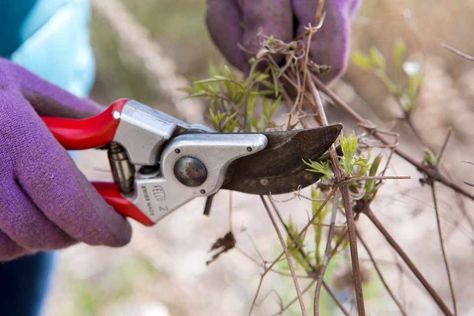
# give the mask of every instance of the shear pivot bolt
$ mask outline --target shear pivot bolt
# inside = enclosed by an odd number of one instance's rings
[[[205,166],[199,159],[192,157],[180,157],[176,162],[174,166],[174,173],[177,179],[183,184],[187,186],[194,187],[199,186],[204,183],[207,178],[207,170]]]

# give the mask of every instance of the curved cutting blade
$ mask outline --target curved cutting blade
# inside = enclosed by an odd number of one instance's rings
[[[266,148],[252,155],[240,158],[235,161],[228,167],[225,180],[222,188],[237,191],[254,194],[277,194],[290,192],[314,183],[322,176],[317,173],[306,171],[307,167],[302,160],[315,160],[325,153],[336,140],[342,129],[342,125],[337,124],[321,128],[280,132],[263,132],[267,137],[268,143]]]

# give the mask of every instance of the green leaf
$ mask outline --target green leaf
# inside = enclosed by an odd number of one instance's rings
[[[376,176],[378,169],[379,166],[382,159],[382,157],[380,154],[375,158],[374,159],[371,165],[371,167],[369,172],[369,176],[373,177]]]
[[[394,70],[396,70],[400,69],[405,58],[406,50],[406,46],[403,40],[399,38],[395,42],[392,51],[392,65]]]
[[[328,180],[332,178],[333,176],[333,172],[329,161],[325,161],[321,162],[315,161],[310,160],[308,161],[303,160],[303,162],[310,168],[306,169],[308,171],[322,174],[321,180]]]
[[[354,64],[362,69],[368,70],[372,68],[372,65],[368,57],[365,55],[359,52],[355,52],[351,54],[351,60]]]
[[[198,84],[203,84],[214,83],[224,81],[232,81],[231,79],[218,75],[217,75],[210,78],[198,80],[193,83]]]
[[[203,90],[197,90],[197,91],[190,93],[188,97],[201,97],[207,95],[207,93]]]
[[[424,161],[432,166],[436,166],[437,164],[437,160],[436,156],[431,150],[427,149],[425,149],[424,154]]]
[[[324,225],[323,227],[324,220],[329,213],[332,208],[331,202],[326,203],[324,207],[322,207],[322,195],[320,189],[319,191],[314,185],[311,189],[312,207],[312,216],[314,217],[312,226],[314,231],[315,255],[316,263],[316,267],[319,267],[322,261],[323,254],[322,253],[322,247],[323,231]]]
[[[384,70],[386,65],[385,59],[383,55],[376,47],[372,47],[369,51],[368,57],[373,68],[381,70]]]
[[[372,162],[368,175],[371,177],[375,177],[377,173],[382,157],[381,155],[378,155]],[[374,190],[375,184],[376,179],[369,179],[371,180],[367,180],[365,184],[365,191],[370,194]]]
[[[320,191],[315,188],[317,187],[313,186],[311,188],[311,196],[312,202],[311,200],[312,211],[312,215],[315,216],[316,214],[316,212],[318,212],[322,204],[320,201]]]
[[[407,94],[408,98],[412,101],[415,101],[419,93],[421,85],[423,81],[423,76],[420,74],[416,74],[409,76],[408,81]]]
[[[352,163],[358,148],[358,141],[356,136],[355,135],[351,135],[346,138],[342,133],[341,137],[340,144],[343,154],[342,160],[344,172],[348,175],[350,175],[352,170],[353,163]]]
[[[287,244],[288,250],[290,255],[295,261],[303,270],[307,272],[311,271],[311,268],[307,261],[303,257],[301,251],[304,251],[305,246],[304,243],[304,235],[299,235],[298,230],[296,226],[290,218],[287,223],[287,226],[289,234],[287,237]]]
[[[280,104],[279,88],[274,85],[275,81],[271,71],[260,72],[255,70],[256,68],[252,66],[251,73],[245,78],[236,74],[230,67],[226,66],[216,67],[211,65],[209,70],[210,78],[194,81],[191,89],[186,89],[190,97],[198,97],[205,98],[209,108],[209,117],[212,124],[217,130],[224,132],[265,130],[272,125],[272,117],[276,109]],[[262,103],[263,109],[262,114],[258,116],[256,108],[260,101]]]
[[[247,97],[246,112],[247,118],[251,118],[254,116],[256,105],[257,100],[257,96],[252,94],[251,94]]]
[[[361,177],[366,176],[368,171],[370,167],[369,160],[367,157],[363,156],[357,156],[357,155],[353,158],[352,163],[352,168],[351,173],[353,177]]]
[[[270,77],[267,74],[263,73],[256,72],[254,77],[253,78],[254,81],[258,82],[262,82],[268,79]]]

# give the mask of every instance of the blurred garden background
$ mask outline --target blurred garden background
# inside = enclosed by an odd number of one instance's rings
[[[218,194],[210,217],[202,216],[203,200],[196,200],[183,207],[152,228],[134,225],[134,236],[130,245],[119,250],[79,245],[58,253],[57,271],[45,315],[247,315],[262,270],[238,249],[257,257],[273,259],[281,251],[278,241],[262,207],[253,196],[223,192]],[[441,148],[449,128],[453,132],[443,165],[458,182],[474,182],[474,167],[465,161],[474,161],[474,62],[461,57],[442,47],[443,43],[474,55],[474,1],[384,0],[364,0],[353,22],[352,51],[366,52],[376,46],[389,60],[396,40],[405,43],[409,61],[424,77],[413,120],[422,136],[433,149]],[[219,65],[225,62],[209,38],[204,21],[206,0],[120,0],[124,7],[149,34],[151,40],[160,46],[163,54],[173,61],[177,74],[190,80],[206,78],[210,65]],[[402,161],[396,161],[391,174],[413,176],[406,182],[385,185],[377,204],[380,217],[445,299],[449,302],[449,292],[439,250],[429,190],[419,184],[417,171]],[[97,63],[97,76],[92,98],[104,104],[121,97],[132,98],[174,115],[182,116],[183,109],[177,110],[170,95],[149,73],[155,71],[140,61],[133,47],[124,47],[122,37],[128,34],[117,34],[110,22],[94,5],[91,27],[92,41]],[[458,198],[450,190],[442,189],[440,195],[440,210],[461,315],[474,315],[474,259],[473,202]],[[383,84],[372,74],[351,63],[347,73],[333,88],[346,101],[379,125],[400,133],[402,146],[421,159],[423,151],[409,135],[407,127],[397,121],[400,112]],[[382,267],[411,315],[438,315],[439,311],[408,273],[401,275],[398,262],[377,233],[362,219],[356,224],[371,246]],[[267,280],[254,315],[272,315],[294,296],[290,278],[272,275]],[[386,295],[361,249],[362,266],[368,277],[365,287],[368,315],[398,315],[397,309]],[[229,211],[232,207],[232,225],[239,247],[230,251],[207,267],[206,262],[211,256],[208,250],[214,241],[229,231]],[[105,179],[108,175],[103,170],[107,163],[103,152],[87,152],[80,155],[80,166],[91,179]],[[349,266],[347,253],[329,267],[326,280],[335,287],[341,300],[348,298],[344,276]],[[284,215],[302,223],[306,218],[307,201],[294,199],[280,206]],[[343,114],[328,107],[329,121],[346,123],[346,129],[354,128]],[[324,296],[324,315],[339,315],[338,309]],[[285,311],[284,315],[299,315],[296,308]]]

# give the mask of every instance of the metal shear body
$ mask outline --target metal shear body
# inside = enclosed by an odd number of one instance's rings
[[[72,119],[53,117],[43,117],[43,120],[55,138],[67,149],[73,150],[95,148],[107,148],[114,183],[95,182],[93,185],[106,201],[120,213],[127,217],[131,217],[146,225],[152,225],[182,205],[198,196],[212,196],[229,181],[227,171],[234,161],[244,157],[253,155],[265,149],[269,143],[268,136],[263,133],[232,134],[220,134],[202,125],[190,124],[133,100],[121,99],[111,104],[105,111],[94,117],[85,119]],[[333,143],[340,130],[340,126],[333,131],[330,141],[325,139],[325,148]],[[284,143],[278,143],[274,146],[285,147]],[[253,168],[244,164],[243,169]],[[240,173],[233,169],[232,173]],[[246,170],[240,170],[244,175]]]

